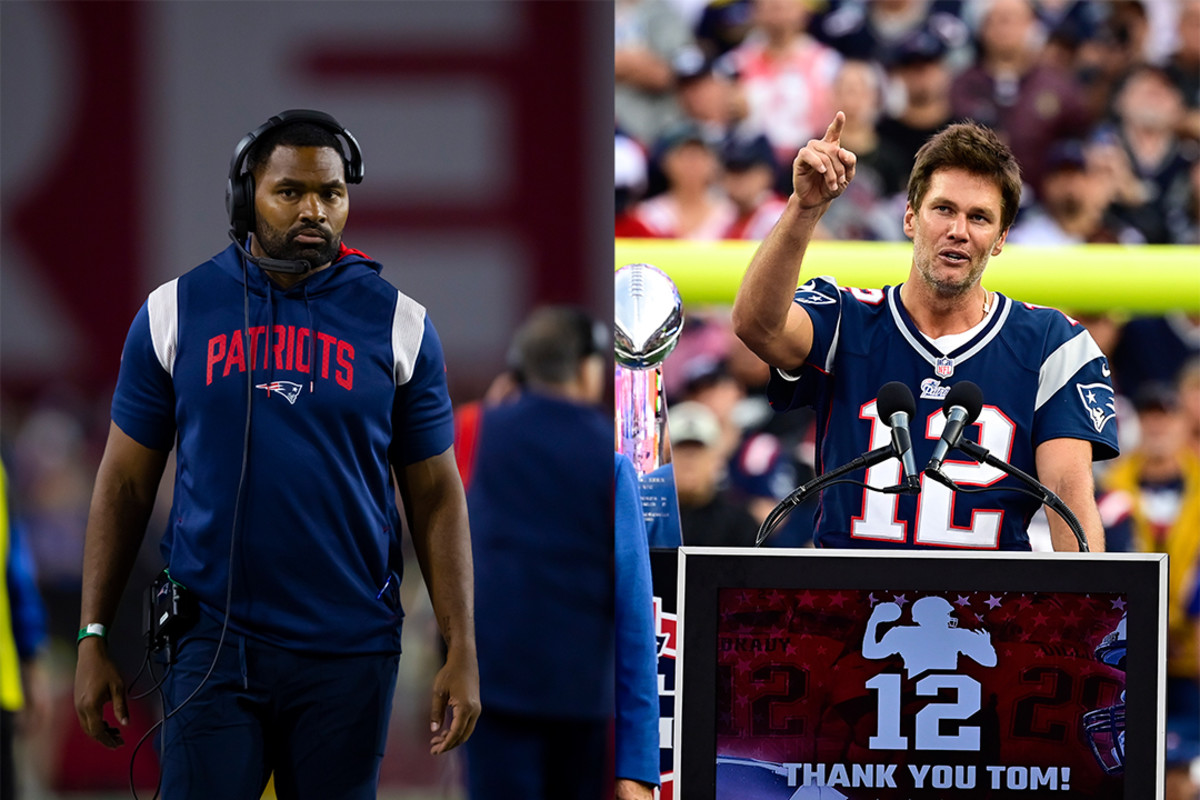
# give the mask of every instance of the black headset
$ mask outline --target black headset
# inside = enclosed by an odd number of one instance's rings
[[[255,226],[254,195],[254,179],[252,175],[242,171],[251,146],[269,131],[282,125],[299,122],[310,123],[326,129],[343,140],[344,144],[341,154],[344,163],[346,184],[357,184],[362,181],[364,172],[361,150],[354,136],[332,116],[320,111],[305,109],[291,109],[273,116],[257,128],[243,137],[236,147],[231,160],[226,191],[226,207],[234,240],[242,243]]]

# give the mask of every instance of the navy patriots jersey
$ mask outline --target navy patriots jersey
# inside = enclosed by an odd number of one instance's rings
[[[1037,478],[1034,456],[1038,444],[1058,437],[1091,441],[1095,460],[1117,456],[1117,423],[1107,360],[1082,325],[1054,309],[1019,303],[996,292],[991,314],[970,339],[946,354],[919,332],[900,301],[900,286],[868,290],[840,288],[832,278],[820,277],[801,286],[794,295],[813,321],[814,338],[806,364],[793,375],[774,369],[767,393],[777,412],[810,404],[816,411],[819,474],[890,442],[890,427],[877,415],[876,398],[881,385],[894,380],[908,384],[916,399],[916,414],[911,423],[914,455],[919,468],[927,464],[946,422],[941,406],[951,385],[967,379],[981,387],[984,404],[978,419],[963,434],[1000,458]],[[950,548],[1029,550],[1027,524],[1041,503],[1015,491],[955,493],[922,474],[920,495],[885,495],[847,484],[824,489],[817,514],[815,540],[818,546]],[[1021,485],[992,466],[978,464],[953,450],[942,471],[961,486],[994,488]],[[901,463],[891,458],[867,471],[866,482],[880,488],[900,482]]]

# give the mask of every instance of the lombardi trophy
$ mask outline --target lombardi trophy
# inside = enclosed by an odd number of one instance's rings
[[[616,271],[614,327],[615,334],[616,450],[630,458],[639,477],[648,535],[652,546],[670,546],[681,544],[678,504],[670,462],[666,425],[666,406],[662,377],[662,363],[675,347],[681,333],[684,319],[681,298],[675,285],[666,274],[651,265],[638,263],[625,265]]]

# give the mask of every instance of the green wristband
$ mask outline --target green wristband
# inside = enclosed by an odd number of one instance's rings
[[[87,637],[98,637],[105,640],[107,636],[107,628],[103,624],[97,623],[91,623],[79,630],[77,638],[77,644]]]

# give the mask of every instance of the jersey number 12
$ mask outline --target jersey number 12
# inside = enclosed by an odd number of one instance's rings
[[[998,547],[1004,511],[999,509],[974,509],[968,527],[957,526],[953,523],[955,496],[951,489],[921,474],[913,544],[980,549],[994,549]],[[907,522],[897,519],[899,496],[864,490],[862,513],[851,521],[851,534],[854,538],[905,543],[908,539]],[[1016,425],[996,407],[984,405],[975,423],[980,429],[979,444],[1006,462],[1010,456]],[[943,473],[957,484],[981,487],[989,486],[1004,478],[1004,473],[988,464],[947,460],[943,464]],[[882,488],[900,483],[901,465],[895,458],[868,468],[865,479],[869,485]],[[860,418],[871,420],[871,450],[890,443],[890,427],[879,418],[875,400],[861,408]],[[924,432],[927,439],[938,441],[946,423],[945,414],[939,410],[926,419]]]

